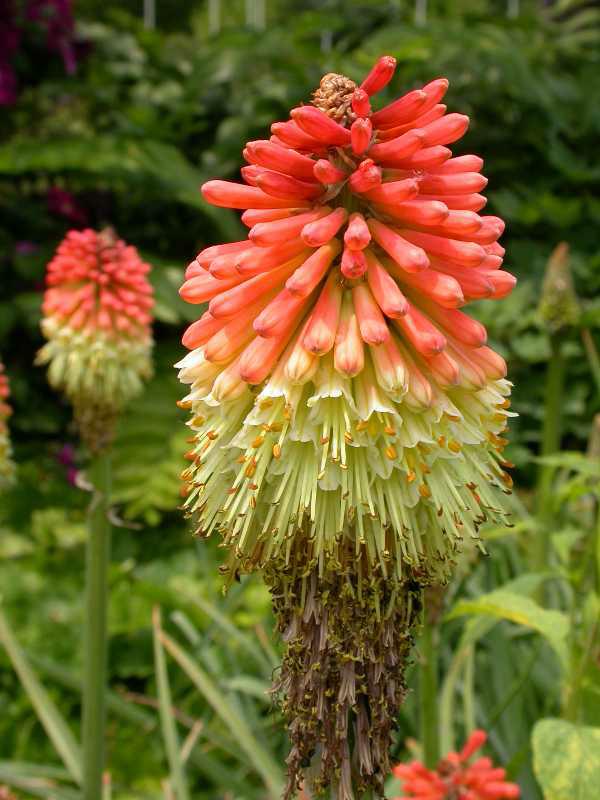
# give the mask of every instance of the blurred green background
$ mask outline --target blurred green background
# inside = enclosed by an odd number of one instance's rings
[[[491,342],[508,360],[518,418],[512,421],[508,457],[515,463],[514,528],[487,531],[489,559],[467,557],[434,622],[439,665],[440,749],[459,744],[474,724],[490,731],[489,754],[506,766],[527,800],[596,797],[600,772],[600,651],[598,581],[600,570],[600,421],[600,314],[600,3],[439,0],[359,2],[281,0],[169,1],[0,0],[0,352],[11,381],[14,411],[11,426],[19,484],[0,498],[0,595],[9,630],[0,637],[0,780],[22,796],[79,797],[19,679],[5,638],[16,637],[62,713],[78,727],[84,515],[88,494],[73,484],[74,473],[85,467],[66,405],[47,388],[43,371],[31,365],[40,342],[39,323],[45,265],[69,228],[110,224],[150,262],[156,295],[156,376],[122,421],[115,454],[116,529],[111,573],[109,765],[115,797],[245,800],[276,797],[286,746],[278,714],[265,692],[276,661],[268,596],[258,580],[247,580],[222,598],[217,542],[195,544],[177,510],[185,428],[175,402],[180,392],[172,365],[181,355],[181,330],[199,314],[176,295],[185,266],[205,245],[235,237],[242,227],[234,213],[205,205],[198,190],[203,179],[239,176],[243,142],[267,136],[269,125],[308,97],[324,73],[336,70],[360,81],[379,54],[392,54],[400,63],[388,99],[442,74],[449,78],[448,109],[471,115],[471,129],[455,150],[485,157],[490,212],[506,219],[507,268],[520,279],[514,294],[499,303],[475,304],[472,311],[488,326]],[[182,751],[175,763],[168,747],[170,726],[157,713],[166,693],[158,678],[151,611],[162,606],[164,627],[202,672],[192,674],[176,659],[168,663],[172,716]],[[419,705],[415,690],[403,710],[395,756],[401,760],[418,751]],[[560,278],[543,282],[550,256],[560,242],[569,244],[568,255],[553,259]],[[569,739],[569,759],[550,757],[551,743]],[[408,683],[418,690],[420,657],[417,648]],[[580,793],[556,794],[561,781]]]

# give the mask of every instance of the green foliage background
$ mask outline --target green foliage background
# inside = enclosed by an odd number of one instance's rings
[[[270,123],[307,98],[324,72],[339,71],[359,80],[381,53],[394,54],[400,63],[389,97],[444,73],[450,78],[449,107],[471,115],[472,127],[457,149],[485,156],[490,211],[507,219],[507,266],[520,280],[511,298],[474,309],[509,362],[518,419],[512,425],[509,457],[516,463],[515,529],[489,532],[491,558],[476,563],[468,558],[446,600],[447,610],[459,599],[439,632],[441,745],[459,743],[473,723],[490,729],[490,751],[520,783],[526,800],[541,797],[532,769],[531,733],[539,718],[565,716],[571,725],[600,726],[600,684],[593,668],[599,664],[597,511],[600,466],[583,456],[600,399],[580,333],[583,328],[599,347],[600,330],[600,103],[599,18],[563,2],[543,11],[534,3],[520,3],[518,17],[508,19],[504,2],[430,3],[427,24],[415,28],[410,2],[268,2],[266,30],[246,26],[243,3],[222,4],[222,31],[209,37],[207,9],[203,3],[157,2],[157,28],[144,29],[138,3],[83,1],[76,6],[78,33],[88,49],[74,76],[65,76],[60,59],[25,49],[18,63],[21,97],[0,115],[0,350],[11,380],[15,413],[11,425],[20,482],[0,502],[0,589],[4,613],[58,705],[77,728],[85,492],[70,485],[57,456],[66,443],[76,444],[68,408],[47,388],[43,373],[31,365],[40,342],[39,310],[45,265],[71,223],[48,209],[47,192],[53,186],[70,191],[94,228],[110,223],[152,263],[156,299],[156,376],[122,422],[115,453],[115,501],[123,524],[116,532],[111,575],[111,705],[109,756],[116,797],[160,797],[169,769],[157,714],[150,609],[159,602],[166,616],[163,623],[189,650],[277,764],[283,763],[285,744],[277,716],[264,692],[274,664],[268,599],[259,583],[250,580],[221,599],[217,543],[195,545],[178,513],[178,477],[186,439],[172,364],[179,356],[181,330],[198,312],[179,301],[177,290],[185,264],[205,245],[235,236],[241,225],[232,213],[205,205],[197,188],[207,177],[236,177],[244,141],[265,136]],[[184,673],[169,666],[179,736],[195,731],[185,769],[194,798],[265,798],[264,778],[231,729]],[[567,241],[582,316],[563,336],[567,389],[560,399],[562,447],[573,455],[545,464],[556,482],[541,511],[535,490],[542,423],[549,406],[545,380],[553,342],[537,310],[546,260],[560,241]],[[0,779],[31,792],[6,763],[57,764],[56,756],[5,654],[0,650]],[[412,694],[403,713],[396,755],[406,757],[406,739],[419,737],[417,698]],[[536,772],[544,771],[544,743],[555,740],[547,722],[534,739]],[[547,798],[561,800],[560,778],[550,773],[541,783]],[[552,542],[545,566],[535,562],[535,538],[544,535]],[[409,680],[418,685],[418,656]]]

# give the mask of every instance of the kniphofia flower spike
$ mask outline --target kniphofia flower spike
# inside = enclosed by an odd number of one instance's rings
[[[12,458],[12,450],[8,425],[8,420],[12,413],[12,409],[8,402],[10,395],[10,390],[8,378],[5,372],[4,364],[0,361],[0,490],[7,488],[13,482],[14,476],[14,464]]]
[[[402,781],[404,794],[395,800],[500,800],[520,798],[519,785],[505,780],[506,772],[503,768],[495,767],[489,757],[482,757],[472,760],[474,753],[482,747],[488,737],[483,730],[474,730],[460,752],[451,752],[439,762],[435,770],[429,770],[418,760],[407,765],[401,764],[392,769],[393,774]]]
[[[184,475],[187,509],[201,535],[218,532],[229,549],[229,577],[260,568],[269,587],[287,649],[279,683],[292,740],[287,797],[291,796],[303,770],[317,753],[322,765],[314,790],[334,781],[340,800],[371,786],[380,793],[389,767],[387,750],[404,689],[403,671],[423,585],[445,581],[462,540],[476,537],[480,523],[502,515],[501,496],[511,486],[502,454],[510,391],[504,360],[486,345],[486,329],[460,309],[471,300],[506,296],[516,280],[501,268],[504,250],[498,241],[505,225],[498,217],[484,214],[482,160],[475,155],[453,156],[449,146],[466,132],[469,119],[441,104],[449,82],[439,78],[374,112],[370,100],[392,77],[395,59],[383,57],[360,87],[342,75],[326,74],[311,103],[293,109],[289,120],[273,124],[271,138],[246,144],[243,184],[214,180],[201,187],[204,198],[214,205],[239,209],[249,231],[246,239],[205,248],[188,267],[180,295],[189,302],[209,307],[187,330],[182,341],[190,351],[179,363],[181,381],[191,387],[182,405],[191,411],[192,442]]]
[[[150,266],[141,260],[135,248],[127,245],[109,229],[99,233],[88,229],[81,231],[70,230],[47,269],[47,289],[44,296],[42,330],[48,341],[39,352],[37,362],[49,365],[48,378],[52,386],[63,391],[73,405],[82,436],[93,450],[103,449],[110,440],[115,418],[126,403],[141,390],[143,380],[151,375],[151,309],[153,304],[152,289],[147,279]]]

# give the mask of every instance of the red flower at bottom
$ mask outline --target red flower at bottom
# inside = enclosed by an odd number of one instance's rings
[[[394,800],[502,800],[506,798],[519,798],[520,790],[517,784],[505,781],[506,770],[494,766],[490,758],[482,757],[470,762],[471,756],[485,743],[487,736],[483,730],[474,730],[460,752],[451,752],[439,762],[435,771],[429,770],[419,760],[407,765],[401,764],[394,767],[393,774],[402,781],[404,794]]]

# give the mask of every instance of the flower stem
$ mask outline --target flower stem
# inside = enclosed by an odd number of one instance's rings
[[[436,626],[426,621],[423,626],[420,643],[420,649],[422,660],[419,682],[420,734],[423,751],[423,759],[426,766],[434,769],[439,759],[438,718],[438,681],[437,670],[438,664],[435,639]]]
[[[551,335],[551,355],[548,365],[546,377],[544,410],[540,456],[547,456],[555,453],[560,449],[561,435],[561,415],[563,404],[563,397],[565,370],[565,362],[560,334]],[[546,465],[541,465],[538,474],[538,517],[542,523],[542,528],[538,533],[535,540],[534,564],[537,571],[543,571],[547,565],[549,539],[546,530],[546,524],[551,518],[552,514],[549,507],[551,498],[552,481],[554,472],[553,468]]]
[[[107,663],[107,622],[108,576],[111,526],[108,517],[111,477],[110,453],[106,451],[99,456],[96,466],[96,485],[88,513],[88,536],[86,550],[83,702],[82,726],[84,771],[84,800],[101,800],[105,752],[105,703]]]

